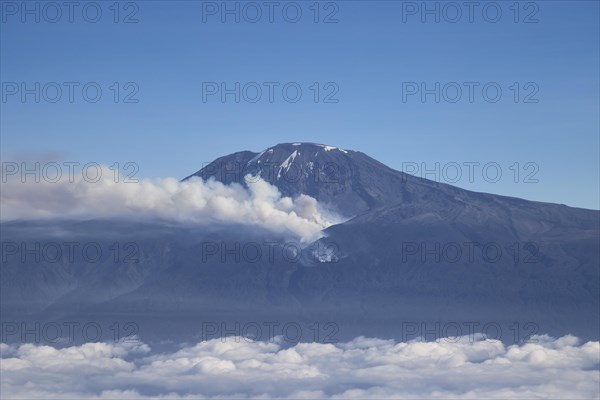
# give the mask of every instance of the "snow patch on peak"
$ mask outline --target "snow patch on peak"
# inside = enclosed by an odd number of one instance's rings
[[[340,151],[346,154],[348,154],[348,152],[346,150],[342,149],[332,146],[323,145],[319,145],[319,147],[322,147],[325,151],[329,151],[336,150]]]
[[[257,161],[257,159],[259,164],[260,160],[259,160],[266,151],[266,150],[261,152],[255,156],[250,160],[247,163],[247,165],[251,164]]]
[[[299,155],[299,152],[296,150],[280,165],[278,173],[278,180],[281,176],[281,172],[284,167],[286,172],[288,171],[295,158]]]

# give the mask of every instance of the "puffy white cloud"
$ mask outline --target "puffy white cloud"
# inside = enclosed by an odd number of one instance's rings
[[[289,347],[281,340],[261,342],[228,338],[205,341],[171,353],[153,354],[145,344],[89,344],[60,349],[35,345],[0,346],[2,353],[1,368],[2,398],[128,398],[200,399],[205,398],[337,398],[341,399],[464,398],[586,398],[597,399],[600,395],[600,342],[580,343],[572,336],[555,339],[545,336],[532,336],[535,343],[507,346],[498,341],[477,336],[473,341],[468,336],[455,341],[397,343],[391,340],[357,338],[350,342],[333,344],[301,343]]]
[[[19,179],[19,175],[11,176],[3,183],[0,193],[0,213],[4,220],[22,219],[124,217],[143,218],[153,217],[180,222],[201,223],[212,223],[219,222],[255,225],[274,231],[292,235],[308,240],[317,238],[321,230],[340,221],[336,216],[323,216],[315,199],[304,194],[295,199],[283,197],[277,188],[258,178],[248,179],[248,189],[238,184],[226,185],[212,180],[205,182],[198,177],[181,183],[173,178],[149,180],[144,178],[136,182],[127,182],[123,179],[115,179],[115,172],[106,167],[101,167],[96,172],[63,177],[55,183],[45,179],[35,182],[33,178]]]

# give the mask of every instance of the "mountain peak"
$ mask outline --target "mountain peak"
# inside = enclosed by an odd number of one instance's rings
[[[304,194],[315,198],[324,206],[346,217],[352,217],[381,206],[393,204],[409,199],[412,195],[411,191],[423,192],[429,190],[434,182],[415,183],[416,178],[394,170],[360,152],[343,149],[329,145],[305,142],[279,143],[260,152],[243,151],[219,158],[185,179],[197,176],[205,180],[214,179],[225,184],[236,183],[246,185],[245,176],[249,175],[256,176],[277,187],[283,196],[294,197]]]

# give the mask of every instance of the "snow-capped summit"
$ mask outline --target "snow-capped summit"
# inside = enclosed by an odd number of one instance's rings
[[[363,153],[322,144],[296,142],[279,144],[268,148],[258,153],[247,151],[240,152],[219,158],[187,178],[198,176],[206,180],[212,178],[227,184],[235,182],[245,185],[245,175],[257,176],[278,187],[283,195],[293,197],[304,194],[314,197],[323,205],[347,217],[355,216],[372,209],[402,201],[410,191],[422,192],[441,185],[424,180],[393,170]]]
[[[317,175],[321,172],[325,172],[325,164],[329,166],[330,173],[334,172],[332,166],[340,160],[334,160],[335,156],[328,157],[323,154],[332,151],[340,152],[344,154],[349,154],[348,151],[331,146],[309,143],[286,143],[274,146],[264,150],[248,161],[246,164],[247,169],[257,169],[261,177],[264,176],[264,169],[270,170],[275,173],[275,182],[283,180],[288,181],[300,181],[303,177],[307,178],[315,173],[315,168],[320,168],[324,171],[316,171]]]

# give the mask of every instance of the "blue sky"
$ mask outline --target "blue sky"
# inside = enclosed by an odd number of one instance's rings
[[[0,30],[2,98],[0,119],[2,160],[55,156],[64,160],[111,164],[132,161],[139,165],[138,177],[185,177],[219,156],[246,149],[257,151],[281,142],[310,141],[359,150],[398,170],[407,169],[406,162],[428,167],[461,164],[463,176],[455,185],[469,189],[596,209],[600,208],[599,77],[599,3],[595,1],[543,1],[518,3],[516,16],[514,1],[479,2],[469,23],[468,8],[461,8],[462,16],[453,24],[454,10],[436,2],[427,2],[429,8],[440,7],[440,22],[431,13],[421,22],[422,2],[364,1],[319,2],[316,17],[314,1],[279,2],[269,23],[268,8],[257,2],[263,14],[254,24],[255,11],[239,1],[240,23],[231,14],[221,21],[221,2],[177,1],[121,2],[116,16],[113,2],[80,2],[70,23],[67,8],[59,19],[47,3],[27,2],[26,8],[40,7],[39,23],[33,14],[21,15],[23,2],[3,2]],[[202,96],[208,81],[234,88],[237,81],[248,90],[238,104],[230,94],[222,102],[219,94]],[[440,83],[440,101],[436,103],[433,95],[406,95],[413,82],[431,89]],[[503,177],[494,183],[482,176],[481,165],[496,162]],[[95,103],[82,95],[81,88],[92,81],[102,89],[102,98]],[[36,103],[33,95],[10,94],[17,84],[32,88],[39,81],[41,101]],[[303,97],[297,102],[286,101],[281,88],[287,84],[293,89],[300,86]],[[470,162],[479,163],[472,183],[465,177]],[[276,82],[273,101],[269,102],[266,82]],[[65,82],[77,82],[71,103]],[[253,81],[263,88],[262,97],[254,104],[255,89]],[[55,92],[54,81],[63,88],[62,97],[54,104]],[[465,82],[476,82],[471,103]],[[492,84],[491,94],[486,101],[481,87]],[[323,102],[325,96],[336,90],[335,103]],[[90,23],[98,6],[103,12],[97,23]],[[502,89],[502,98],[492,103],[495,87]],[[456,84],[464,90],[454,103]],[[292,24],[297,9],[303,10],[298,22]],[[123,102],[128,93],[137,103]],[[524,182],[528,174],[539,182]],[[127,16],[137,23],[123,23]],[[337,23],[323,23],[328,16]],[[516,184],[514,170],[521,170]],[[319,102],[313,99],[319,86]]]

